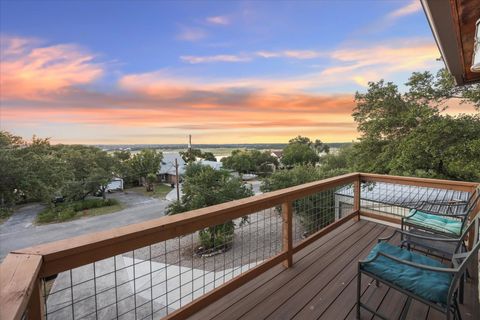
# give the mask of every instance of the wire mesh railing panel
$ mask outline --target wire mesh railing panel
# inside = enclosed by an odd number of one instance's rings
[[[341,195],[336,193],[340,190],[352,190],[353,195],[353,184],[346,184],[340,186],[316,193],[307,196],[293,201],[293,240],[294,244],[301,242],[305,238],[345,216],[349,215],[354,210],[353,203],[341,202]]]
[[[219,225],[199,230],[190,234],[153,244],[142,248],[66,271],[52,277],[43,279],[43,290],[46,319],[159,319],[169,314],[274,256],[282,252],[282,213],[276,208],[268,208]]]
[[[380,215],[389,216],[402,217],[406,215],[413,209],[425,210],[431,212],[446,214],[461,214],[466,205],[471,193],[462,191],[402,184],[381,182],[362,182],[360,192],[360,205],[362,210],[373,212]],[[345,203],[349,203],[353,205],[353,190],[349,188],[343,188],[336,192],[338,196]]]

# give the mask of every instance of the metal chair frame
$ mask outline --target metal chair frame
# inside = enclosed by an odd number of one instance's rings
[[[375,256],[368,260],[363,260],[358,262],[357,284],[357,298],[356,313],[357,319],[360,319],[361,307],[383,319],[387,319],[387,317],[370,308],[361,302],[361,275],[364,274],[374,279],[378,286],[379,282],[389,286],[407,295],[407,304],[401,315],[401,319],[405,319],[412,299],[417,300],[445,314],[447,320],[450,320],[452,315],[456,319],[461,319],[458,302],[458,298],[463,278],[469,264],[476,256],[480,248],[480,242],[476,238],[473,247],[469,252],[462,252],[462,243],[465,237],[468,233],[464,232],[461,239],[449,239],[419,236],[419,238],[438,241],[457,242],[455,253],[453,255],[451,261],[453,267],[450,268],[434,267],[403,260],[391,255],[379,251]],[[382,256],[401,264],[424,270],[435,272],[448,273],[453,276],[447,295],[447,305],[441,305],[425,299],[392,283],[387,281],[372,273],[362,269],[362,265],[373,261]],[[395,230],[393,234],[388,237],[378,239],[378,242],[387,241],[391,239],[398,233],[405,234],[403,230]],[[474,223],[478,229],[478,217]],[[416,237],[414,234],[409,236]]]
[[[460,214],[455,214],[434,212],[424,208],[426,203],[434,205],[435,204],[427,201],[422,202],[422,204],[417,206],[413,208],[414,212],[407,216],[401,218],[401,230],[413,229],[425,231],[425,233],[429,233],[435,235],[439,235],[444,236],[450,238],[457,238],[461,235],[455,235],[451,233],[447,232],[443,232],[437,229],[422,225],[417,224],[413,222],[407,220],[412,217],[420,211],[428,214],[433,215],[444,217],[457,219],[461,220],[462,224],[461,230],[464,231],[468,218],[470,214],[477,206],[480,201],[480,186],[477,186],[470,196],[466,203],[461,205],[464,205],[464,211]],[[449,204],[447,210],[453,206],[459,206],[460,204],[457,203],[453,204]]]

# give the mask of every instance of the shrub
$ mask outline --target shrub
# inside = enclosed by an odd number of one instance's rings
[[[50,207],[46,209],[39,214],[37,218],[37,222],[42,223],[60,222],[70,220],[76,216],[78,212],[85,210],[109,206],[117,205],[118,201],[115,199],[109,199],[105,200],[101,199],[86,199],[86,200],[70,203],[63,203],[59,204],[54,207]]]
[[[73,210],[77,212],[94,208],[98,208],[102,207],[115,205],[119,202],[115,199],[109,199],[105,200],[101,199],[87,199],[85,200],[73,203]]]

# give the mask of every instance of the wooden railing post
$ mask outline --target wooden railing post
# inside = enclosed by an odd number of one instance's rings
[[[41,320],[45,319],[45,308],[44,297],[42,291],[42,284],[41,279],[36,280],[36,284],[33,289],[29,304],[28,311],[28,319],[31,320]]]
[[[357,221],[361,220],[360,219],[361,201],[360,203],[361,197],[361,179],[359,174],[358,177],[356,181],[354,183],[354,204],[353,208],[354,212],[357,212]]]
[[[474,208],[473,207],[468,218],[468,222],[472,222],[479,213],[480,211],[480,202],[479,200]],[[468,240],[469,238],[468,243],[467,249],[470,250],[472,249],[474,244],[475,238],[475,232],[476,228],[470,228],[472,229],[469,231]],[[480,192],[480,190],[478,190],[479,186],[472,188],[472,195],[476,196],[475,195],[476,192]]]
[[[283,262],[284,266],[288,268],[293,265],[293,221],[292,217],[293,215],[293,210],[292,203],[293,202],[289,201],[282,204],[282,212],[283,224],[282,222],[283,230],[283,240],[282,245],[283,251],[287,253],[287,259]]]

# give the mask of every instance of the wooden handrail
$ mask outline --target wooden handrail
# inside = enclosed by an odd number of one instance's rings
[[[369,182],[382,182],[416,186],[443,189],[472,192],[479,183],[472,182],[458,181],[437,179],[396,176],[376,174],[366,173],[360,173],[360,177],[361,181]]]
[[[358,179],[358,172],[309,183],[221,204],[171,216],[167,216],[152,220],[102,232],[95,233],[14,251],[16,253],[42,255],[43,261],[41,276],[45,277],[119,254],[194,232],[203,228],[220,224],[262,210],[274,207],[283,203],[297,199],[341,185],[351,183]]]

